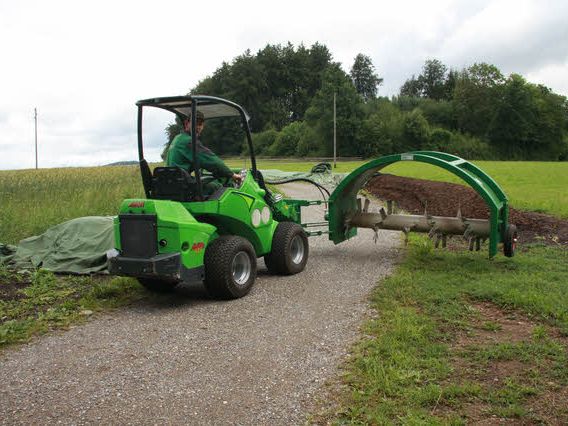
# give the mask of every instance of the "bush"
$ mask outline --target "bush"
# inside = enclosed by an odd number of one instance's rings
[[[426,150],[441,151],[456,155],[466,159],[488,160],[497,158],[495,151],[489,144],[475,137],[456,132],[452,132],[443,128],[434,128],[430,134],[428,142],[424,147]]]
[[[442,126],[446,128],[452,129],[456,128],[453,106],[451,102],[442,100],[438,101],[435,101],[431,99],[420,99],[419,106],[430,125]]]
[[[568,161],[568,137],[565,137],[564,142],[564,146],[560,154],[559,155],[558,160],[563,161]]]
[[[436,128],[431,131],[428,143],[424,146],[427,150],[440,151],[449,151],[451,143],[454,136],[452,132],[448,130],[441,128]]]
[[[297,145],[296,152],[296,157],[317,156],[323,156],[323,149],[319,146],[317,136],[315,130],[309,126],[305,125]]]
[[[489,160],[498,158],[498,157],[494,149],[487,143],[475,137],[458,133],[452,133],[452,139],[447,149],[442,149],[442,150],[469,160]]]
[[[271,129],[258,133],[252,135],[253,144],[255,155],[261,155],[266,154],[268,149],[276,140],[279,134],[279,132],[273,129]],[[248,145],[245,140],[243,151],[244,156],[249,154]]]
[[[300,141],[307,130],[307,125],[303,122],[293,122],[282,129],[271,146],[266,150],[266,154],[273,156],[293,156],[296,152]]]
[[[356,140],[361,155],[365,157],[377,157],[383,155],[387,155],[399,150],[402,143],[403,123],[403,116],[399,109],[389,102],[382,99],[371,105],[373,111],[367,119],[363,121],[360,129],[357,135]]]
[[[360,131],[357,136],[357,143],[360,148],[361,154],[365,157],[376,157],[390,153],[393,151],[393,139],[387,122],[383,121],[378,115],[374,115],[363,122]]]
[[[403,122],[403,139],[401,148],[408,151],[420,149],[428,146],[430,134],[430,128],[428,122],[419,108],[412,111],[412,112],[405,114]]]

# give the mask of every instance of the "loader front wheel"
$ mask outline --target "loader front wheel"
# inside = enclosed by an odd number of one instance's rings
[[[205,286],[208,293],[213,297],[223,299],[234,299],[242,297],[248,294],[254,283],[257,269],[256,265],[256,253],[251,243],[247,240],[238,236],[221,236],[209,244],[205,253]]]
[[[280,222],[277,227],[273,237],[271,252],[264,257],[265,263],[270,273],[282,275],[290,275],[298,273],[304,269],[308,259],[309,249],[307,235],[301,226],[292,222]]]
[[[148,290],[155,293],[166,293],[171,292],[175,288],[178,283],[177,281],[172,281],[156,279],[148,278],[138,278],[139,283],[143,286]]]

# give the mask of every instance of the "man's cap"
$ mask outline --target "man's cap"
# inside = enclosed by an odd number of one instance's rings
[[[197,111],[196,114],[196,121],[199,122],[203,122],[204,120],[204,115],[201,111]],[[191,120],[191,114],[185,119],[190,120]]]

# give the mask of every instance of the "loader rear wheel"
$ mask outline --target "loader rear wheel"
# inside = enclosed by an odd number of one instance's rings
[[[515,225],[511,224],[507,226],[503,240],[503,252],[506,257],[513,257],[516,250],[516,246],[518,238],[518,234],[517,229]]]
[[[255,250],[249,241],[239,236],[221,236],[209,244],[205,253],[205,286],[209,294],[213,297],[223,299],[236,299],[244,296],[249,292],[253,285],[256,277],[257,266]]]
[[[162,280],[158,279],[146,278],[138,278],[139,283],[143,286],[148,290],[157,293],[167,293],[172,291],[177,286],[178,282],[174,281]]]
[[[271,252],[264,257],[265,263],[270,273],[282,275],[290,275],[298,273],[304,269],[308,259],[309,249],[307,235],[301,226],[292,222],[280,222],[277,227],[273,237]]]

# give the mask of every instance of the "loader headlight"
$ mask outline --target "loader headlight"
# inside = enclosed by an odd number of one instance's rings
[[[270,221],[270,217],[271,213],[269,208],[267,207],[269,206],[265,206],[262,210],[261,214],[261,218],[263,223],[266,224]]]
[[[251,217],[252,226],[257,227],[260,225],[261,221],[261,214],[260,210],[256,209],[252,211]]]

